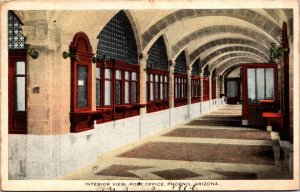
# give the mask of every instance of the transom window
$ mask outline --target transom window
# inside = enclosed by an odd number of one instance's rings
[[[24,49],[25,47],[25,39],[22,33],[22,31],[21,27],[23,24],[17,16],[13,11],[8,11],[8,48],[9,50]]]
[[[200,71],[200,62],[198,58],[193,64],[192,67],[191,85],[191,99],[192,103],[200,102]]]
[[[174,103],[175,107],[177,106],[186,105],[187,103],[187,68],[185,54],[183,50],[182,52],[177,58],[175,61],[175,68],[174,73],[175,71],[174,78],[174,97],[175,95]]]
[[[100,58],[113,58],[113,59],[125,61],[132,64],[138,64],[138,59],[137,48],[134,33],[129,20],[126,15],[124,11],[120,11],[113,17],[103,29],[100,33],[97,38],[99,39],[97,50],[97,57]]]
[[[162,36],[153,44],[148,53],[147,68],[147,86],[146,90],[147,100],[147,112],[151,112],[160,110],[168,108],[169,105],[168,100],[168,74],[169,76],[168,67],[168,63],[166,49],[164,41]]]

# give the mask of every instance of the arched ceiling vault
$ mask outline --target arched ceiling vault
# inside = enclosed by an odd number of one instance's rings
[[[209,55],[213,52],[217,50],[219,50],[220,47],[226,47],[235,45],[236,46],[246,46],[251,47],[258,50],[263,51],[261,52],[267,55],[269,54],[269,49],[263,44],[256,41],[246,39],[236,38],[222,38],[215,40],[209,42],[205,44],[200,46],[190,54],[190,60],[193,61],[198,57],[203,58],[204,61],[205,56],[203,55]]]
[[[232,10],[228,9],[208,10],[178,10],[171,12],[155,22],[148,26],[147,30],[143,30],[142,39],[143,44],[141,48],[146,52],[161,34],[165,34],[169,41],[170,50],[171,56],[170,60],[175,60],[180,53],[184,50],[186,52],[187,64],[190,65],[200,58],[202,67],[209,65],[210,70],[218,69],[218,71],[223,70],[224,65],[229,67],[234,63],[243,62],[241,63],[265,62],[269,61],[270,48],[272,43],[280,44],[282,22],[287,22],[291,16],[290,10],[274,9],[240,9]]]
[[[255,58],[251,57],[239,57],[237,58],[233,58],[228,60],[221,65],[216,71],[218,76],[223,75],[225,71],[229,68],[233,67],[233,66],[242,64],[251,63],[261,63],[263,62]]]
[[[149,29],[142,34],[143,43],[143,47],[149,46],[149,42],[154,38],[158,38],[157,35],[159,32],[165,29],[178,22],[188,19],[203,17],[213,16],[230,17],[239,19],[249,23],[255,26],[265,32],[265,34],[269,34],[277,40],[280,35],[281,30],[279,26],[267,17],[255,11],[246,9],[237,9],[233,10],[227,9],[215,9],[217,10],[211,9],[202,10],[200,9],[197,10],[189,9],[186,10],[179,10],[164,17],[154,24],[148,28]],[[223,22],[226,22],[225,18]]]
[[[209,71],[212,71],[217,67],[221,66],[229,60],[234,58],[241,57],[246,57],[253,58],[258,60],[262,63],[263,63],[268,61],[264,58],[258,55],[251,52],[231,52],[222,56],[217,59],[210,65],[209,66]]]
[[[215,60],[220,56],[221,56],[225,53],[230,53],[238,51],[241,52],[247,52],[252,53],[262,58],[267,61],[269,59],[268,55],[267,55],[259,50],[255,48],[246,46],[242,45],[244,46],[233,46],[227,47],[220,49],[217,50],[208,55],[204,58],[201,61],[203,67],[204,67],[208,64],[212,64],[214,60],[215,58]]]

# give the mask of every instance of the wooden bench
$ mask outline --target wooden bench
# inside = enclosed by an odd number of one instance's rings
[[[283,124],[284,114],[280,113],[268,112],[263,112],[263,115],[262,115],[264,119],[266,119],[268,123],[268,125],[271,125],[272,122],[274,122],[278,123],[281,129],[283,128]]]

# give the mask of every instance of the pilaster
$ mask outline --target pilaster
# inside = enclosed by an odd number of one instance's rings
[[[146,81],[147,77],[146,68],[147,64],[148,54],[142,53],[139,55],[140,73],[140,102],[141,104],[145,104],[147,103],[146,98]],[[146,107],[140,109],[140,114],[146,114]]]
[[[174,75],[175,65],[175,61],[171,60],[169,60],[169,108],[174,108]]]

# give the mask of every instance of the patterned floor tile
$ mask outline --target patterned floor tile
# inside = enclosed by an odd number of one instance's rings
[[[185,137],[206,138],[216,138],[237,139],[258,140],[271,140],[271,137],[270,132],[266,132],[257,130],[241,130],[237,131],[233,130],[222,130],[204,129],[184,128],[178,128],[163,135],[163,136],[180,137]]]
[[[145,166],[141,166],[123,165],[112,165],[96,173],[95,175],[101,175],[112,176],[129,177],[134,177],[141,178],[136,175],[132,173],[128,172],[128,171],[132,170],[136,170],[141,169],[151,168],[152,167]]]
[[[187,143],[150,142],[135,148],[119,155],[119,157],[137,158],[152,159],[163,159],[167,160],[190,161],[209,162],[232,163],[255,164],[259,165],[262,164],[270,165],[274,165],[274,159],[273,150],[271,146],[245,146],[238,145],[216,144],[209,144]]]
[[[170,170],[165,170],[153,172],[152,173],[158,176],[168,180],[174,180],[185,179],[189,178],[202,176],[202,175],[195,173],[186,169],[172,169]]]

